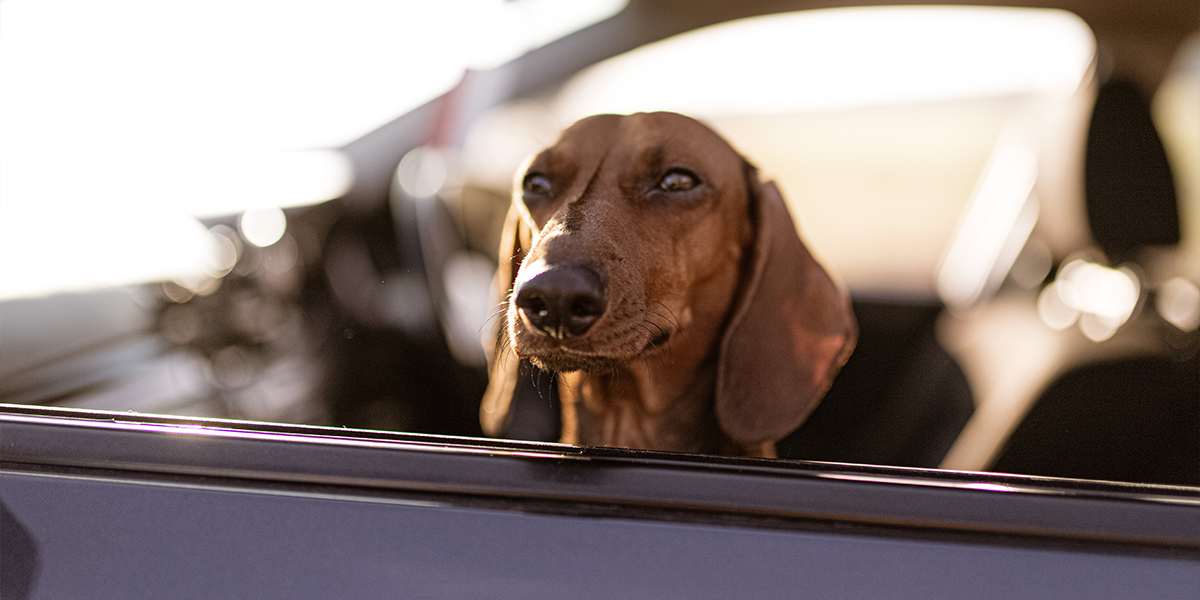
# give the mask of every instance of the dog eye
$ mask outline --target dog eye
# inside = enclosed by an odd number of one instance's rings
[[[658,187],[662,190],[670,192],[681,192],[690,190],[696,187],[699,183],[698,177],[693,173],[685,169],[676,168],[668,171],[658,183]]]
[[[538,173],[530,173],[524,178],[522,190],[524,195],[541,196],[547,196],[551,194],[553,186],[548,177]]]

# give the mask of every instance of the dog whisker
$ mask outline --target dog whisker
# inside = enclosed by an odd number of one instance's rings
[[[651,314],[658,316],[666,320],[669,325],[676,329],[680,329],[680,327],[678,319],[672,310],[665,304],[660,301],[654,301],[653,303],[661,307],[668,313],[664,315],[656,310],[650,310]]]
[[[498,311],[492,313],[484,322],[476,332],[479,336],[480,335],[491,326],[498,319],[503,320],[505,317],[505,311]]]
[[[545,371],[531,367],[531,371],[529,374],[530,380],[540,399],[544,401],[550,400],[542,392],[541,379],[544,374],[553,377],[554,373],[546,373]]]
[[[612,376],[605,378],[607,379],[606,384],[606,393],[611,395],[615,389],[616,383],[617,378]]]

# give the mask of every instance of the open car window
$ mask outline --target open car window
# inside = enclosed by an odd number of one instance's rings
[[[173,13],[155,3],[40,3],[6,0],[0,7],[0,105],[0,402],[479,437],[478,404],[487,380],[479,334],[495,316],[488,296],[513,170],[576,118],[600,111],[679,110],[706,120],[781,185],[806,239],[851,292],[864,340],[810,426],[780,446],[785,458],[1200,485],[1200,384],[1197,380],[1200,244],[1196,90],[1200,84],[1194,26],[1147,11],[1142,43],[1120,35],[1120,8],[1068,11],[1001,7],[861,7],[758,15],[767,8],[686,10],[670,2],[595,2],[553,21],[561,5],[535,2],[317,5],[255,4],[239,19],[242,3],[208,5],[195,14]],[[554,411],[549,400],[528,413],[528,438],[554,440]],[[1124,158],[1126,123],[1136,123],[1157,163]],[[1100,191],[1147,175],[1150,195],[1111,200]]]

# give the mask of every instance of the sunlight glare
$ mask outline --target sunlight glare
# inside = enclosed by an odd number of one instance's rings
[[[651,44],[591,67],[566,87],[559,107],[565,122],[600,112],[629,113],[647,109],[668,110],[706,117],[734,114],[775,114],[1019,94],[1070,95],[1078,89],[1090,70],[1096,46],[1091,32],[1081,19],[1065,11],[984,7],[917,7],[842,8],[804,11],[748,18],[703,28]],[[694,85],[663,85],[681,72],[680,57],[687,57],[688,64],[705,64],[704,79],[720,83],[704,86],[704,93],[696,93]]]
[[[267,247],[279,241],[283,236],[286,230],[287,222],[286,216],[280,208],[276,207],[250,209],[241,215],[238,222],[240,232],[247,241],[258,247]]]
[[[1037,154],[1032,144],[1009,132],[1001,136],[943,256],[937,275],[937,290],[943,300],[952,308],[967,308],[975,304],[991,288],[996,286],[1012,264],[1036,222],[1038,211],[1038,199],[1031,195],[1038,171]]]
[[[5,0],[0,3],[0,221],[0,298],[177,279],[199,290],[208,290],[215,240],[194,217],[234,216],[249,210],[308,205],[343,196],[355,177],[348,157],[337,149],[448,91],[462,80],[464,69],[491,67],[621,10],[626,0],[448,0],[444,2],[369,0],[213,0],[206,2],[163,2],[156,0]]]
[[[1078,259],[1069,262],[1061,268],[1055,282],[1047,286],[1039,296],[1038,307],[1039,314],[1045,324],[1054,329],[1061,330],[1073,325],[1077,318],[1084,335],[1095,341],[1102,341],[1112,336],[1131,316],[1139,301],[1141,292],[1139,277],[1128,268],[1114,269],[1083,260]]]

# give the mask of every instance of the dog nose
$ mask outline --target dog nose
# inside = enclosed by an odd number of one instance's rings
[[[583,335],[605,311],[607,302],[605,285],[601,277],[592,268],[577,265],[551,267],[520,283],[515,291],[516,306],[534,328],[556,339]]]

